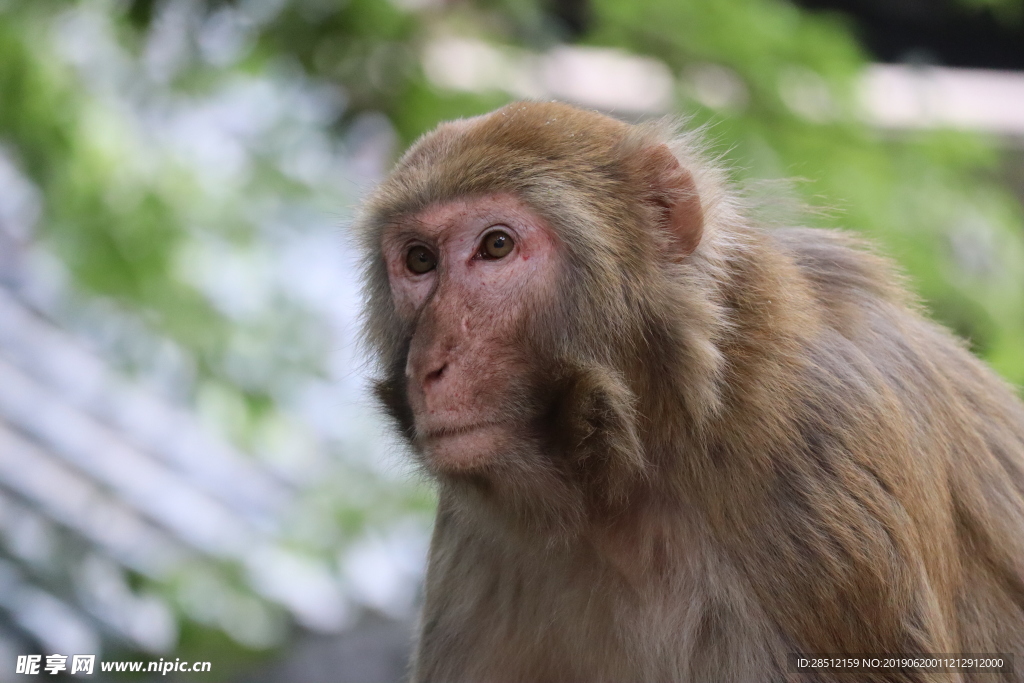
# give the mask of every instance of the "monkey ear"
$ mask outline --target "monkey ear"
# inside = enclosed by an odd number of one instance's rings
[[[664,228],[668,231],[674,248],[674,255],[680,258],[687,256],[695,250],[702,238],[704,221],[702,205],[692,175],[682,167],[667,145],[663,144],[643,150],[642,167],[650,174],[653,193],[652,200],[662,211]]]

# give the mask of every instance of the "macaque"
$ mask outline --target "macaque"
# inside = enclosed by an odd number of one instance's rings
[[[380,364],[375,392],[421,466],[437,483],[439,499],[413,676],[415,682],[560,683],[834,681],[1024,681],[1024,403],[943,328],[925,318],[888,263],[856,239],[838,231],[764,226],[693,139],[662,123],[634,125],[559,103],[515,103],[484,116],[444,124],[415,143],[369,199],[356,226],[365,251],[366,340]],[[996,673],[881,666],[852,676],[827,669],[797,672],[791,655],[918,655],[1001,653],[1011,663]]]

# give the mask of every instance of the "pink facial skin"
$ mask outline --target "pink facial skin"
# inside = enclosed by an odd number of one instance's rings
[[[503,398],[514,381],[525,372],[520,351],[513,346],[527,311],[553,298],[558,253],[555,235],[546,222],[511,194],[497,194],[433,205],[386,231],[381,240],[397,314],[415,324],[406,369],[408,398],[415,418],[416,442],[435,468],[463,472],[483,465],[499,451],[503,442],[518,429],[503,409]],[[498,229],[510,236],[515,244],[509,253],[498,259],[487,258],[481,246],[486,235]],[[425,246],[436,258],[437,268],[418,275],[407,266],[409,250]]]

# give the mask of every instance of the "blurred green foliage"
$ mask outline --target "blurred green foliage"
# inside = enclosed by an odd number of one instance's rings
[[[477,93],[443,91],[426,80],[419,58],[425,43],[436,35],[460,35],[540,53],[565,40],[659,58],[681,79],[676,104],[695,126],[707,124],[710,138],[735,166],[736,179],[799,177],[795,192],[813,206],[831,209],[821,222],[869,233],[908,270],[914,284],[937,317],[971,340],[973,347],[1013,382],[1024,383],[1024,253],[1021,211],[992,178],[1000,159],[990,139],[948,131],[885,135],[860,121],[852,91],[866,58],[839,17],[807,13],[782,0],[661,0],[569,2],[522,0],[434,3],[391,3],[384,0],[351,0],[341,3],[295,0],[285,2],[239,2],[238,8],[254,7],[249,48],[225,68],[194,59],[176,74],[172,86],[187,92],[207,88],[227,71],[260,72],[283,62],[297,64],[310,79],[341,85],[347,105],[330,127],[338,135],[364,111],[381,111],[389,117],[405,144],[443,119],[482,112],[512,98],[499,90]],[[74,74],[53,64],[40,37],[44,17],[67,8],[66,2],[8,1],[0,17],[0,135],[44,192],[46,211],[43,228],[82,287],[117,299],[194,352],[203,373],[217,375],[217,358],[224,343],[224,322],[203,297],[173,276],[170,260],[181,234],[183,192],[166,192],[168,179],[142,179],[130,184],[116,177],[118,148],[96,139],[103,112],[92,111]],[[710,64],[728,69],[742,84],[742,101],[712,110],[691,97],[686,87],[688,70]],[[138,54],[168,3],[137,0],[102,4],[116,19],[126,48]],[[797,87],[824,89],[831,111],[814,121],[792,109],[781,94],[788,81]],[[964,267],[961,249],[981,251],[982,268]],[[209,17],[234,3],[209,0],[202,11]],[[112,201],[111,187],[120,185],[120,197]]]

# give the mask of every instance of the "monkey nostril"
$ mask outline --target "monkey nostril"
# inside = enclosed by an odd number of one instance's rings
[[[443,374],[447,368],[447,363],[437,369],[427,374],[424,379],[424,385],[431,384],[441,379]]]

